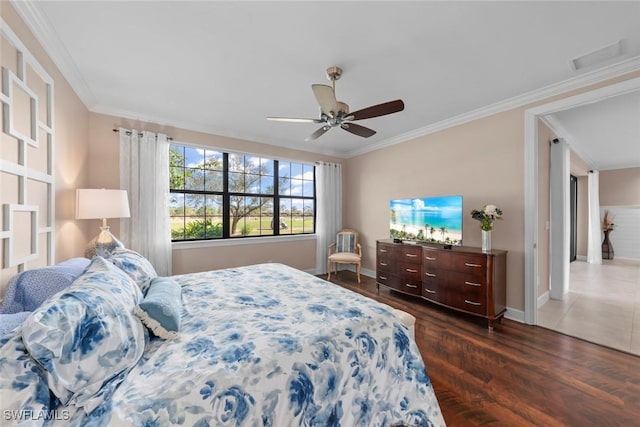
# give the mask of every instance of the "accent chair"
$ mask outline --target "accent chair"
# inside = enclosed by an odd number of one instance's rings
[[[337,272],[337,264],[355,264],[358,283],[360,283],[360,276],[362,252],[361,246],[358,242],[358,234],[355,230],[349,229],[344,229],[337,233],[336,242],[328,246],[328,265],[327,263],[328,276],[327,280],[330,280],[332,268],[335,267]]]

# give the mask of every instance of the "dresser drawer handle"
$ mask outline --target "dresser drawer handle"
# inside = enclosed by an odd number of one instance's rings
[[[380,277],[379,275],[379,279],[382,280],[387,280],[387,277],[381,275]]]
[[[472,267],[481,267],[483,266],[479,264],[469,263],[465,263],[465,266]]]
[[[424,288],[424,290],[428,293],[432,294],[436,294],[436,291],[431,290],[427,288]]]
[[[418,256],[416,254],[412,254],[406,253],[408,254],[404,254],[408,257],[414,258]]]
[[[419,272],[415,269],[406,268],[406,271],[412,273],[416,273]]]
[[[425,272],[425,275],[428,277],[436,277],[436,274],[427,272]]]
[[[382,266],[386,266],[389,264],[381,262],[379,264]]]
[[[479,287],[482,286],[481,284],[472,282],[465,281],[466,286],[467,285]]]
[[[385,253],[388,251],[384,249],[379,249],[380,252]]]
[[[425,256],[425,259],[429,261],[434,261],[437,259],[434,257]]]
[[[474,302],[470,301],[465,299],[464,302],[468,304],[476,306],[480,306],[481,304],[482,303]]]
[[[417,288],[417,285],[407,284],[409,283],[405,284],[407,287],[412,288]]]

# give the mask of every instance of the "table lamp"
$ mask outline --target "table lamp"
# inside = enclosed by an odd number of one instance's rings
[[[130,217],[130,212],[126,190],[112,189],[76,189],[76,219],[102,219],[101,233],[89,242],[85,251],[85,257],[90,258],[96,255],[107,256],[110,252],[119,247],[125,247],[110,231],[110,227],[107,224],[107,218],[126,218]]]

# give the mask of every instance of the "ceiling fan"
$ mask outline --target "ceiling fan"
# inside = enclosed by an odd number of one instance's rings
[[[267,120],[277,121],[303,123],[322,123],[322,126],[304,140],[309,141],[317,139],[333,127],[339,127],[353,134],[366,138],[373,136],[376,131],[352,122],[358,120],[367,119],[386,115],[402,111],[404,108],[404,104],[402,100],[396,100],[372,106],[353,112],[349,112],[349,106],[345,103],[337,101],[335,93],[335,82],[341,77],[343,69],[337,67],[331,67],[326,70],[328,79],[332,81],[332,86],[321,84],[313,84],[312,89],[320,108],[320,115],[319,119],[302,118],[268,117]]]

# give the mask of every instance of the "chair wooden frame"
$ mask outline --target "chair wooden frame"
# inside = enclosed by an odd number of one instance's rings
[[[362,249],[360,243],[358,243],[358,232],[352,229],[342,229],[336,234],[346,233],[355,235],[354,244],[355,252],[348,252],[357,255],[358,259],[356,260],[353,259],[345,260],[336,259],[336,257],[331,257],[341,253],[336,252],[337,242],[332,243],[328,247],[328,255],[327,268],[328,274],[327,281],[331,278],[332,267],[335,267],[335,273],[337,274],[338,269],[337,264],[355,264],[358,283],[361,283],[360,277],[362,254]]]

